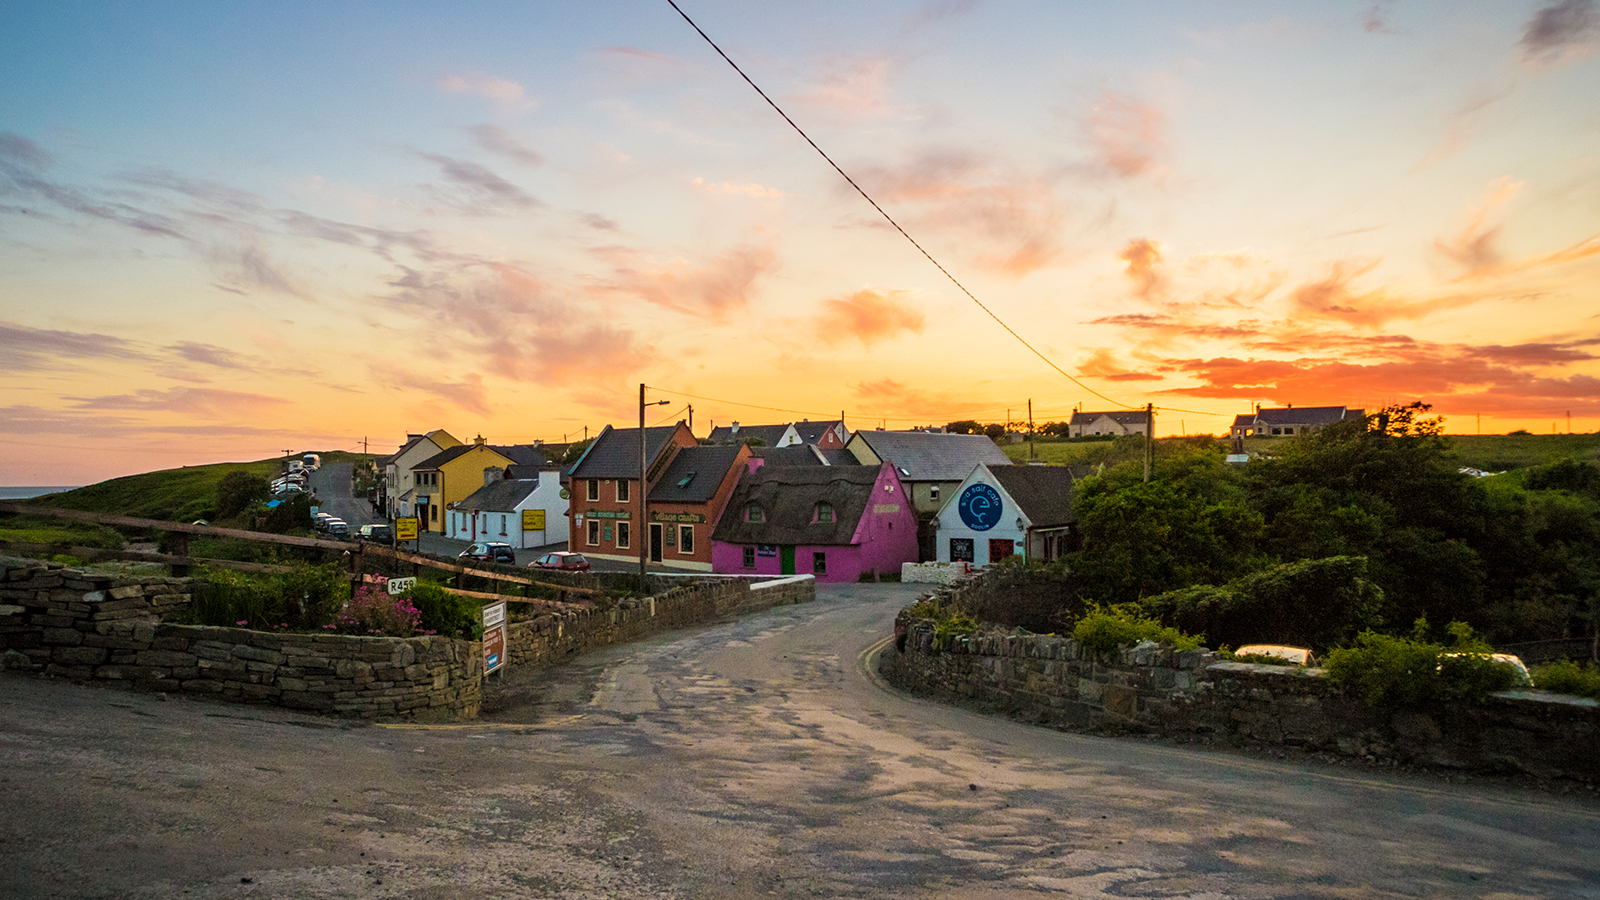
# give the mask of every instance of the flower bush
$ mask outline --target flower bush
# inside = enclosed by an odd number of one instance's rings
[[[422,618],[421,613],[407,595],[395,597],[388,594],[386,588],[376,585],[365,584],[356,589],[334,622],[324,626],[328,630],[345,634],[398,637],[410,637],[418,633]]]

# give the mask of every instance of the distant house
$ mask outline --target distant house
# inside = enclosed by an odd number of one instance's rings
[[[804,443],[792,423],[765,425],[743,425],[736,421],[729,426],[713,427],[708,439],[712,445],[723,444],[748,443],[754,440],[759,442],[756,446],[769,447],[786,447]]]
[[[709,572],[713,569],[713,532],[750,459],[751,449],[743,444],[722,446],[696,446],[679,449],[658,478],[653,481],[649,495],[648,560],[667,566]]]
[[[856,582],[866,573],[898,573],[902,564],[918,559],[917,520],[895,468],[887,462],[872,466],[764,466],[742,477],[713,533],[713,572],[739,574],[811,574],[822,582]]]
[[[388,518],[416,515],[416,486],[413,473],[414,466],[452,447],[460,446],[461,442],[441,428],[427,433],[408,434],[406,442],[396,452],[382,461],[384,473],[383,496],[380,506]]]
[[[1108,435],[1117,436],[1134,434],[1149,435],[1149,415],[1143,410],[1131,411],[1074,411],[1068,425],[1068,437],[1079,437]]]
[[[1077,539],[1072,504],[1073,473],[1064,467],[1007,465],[991,467],[980,463],[960,484],[937,517],[938,562],[966,562],[978,566],[988,565],[1010,556],[1019,555],[1031,560],[1054,560],[1073,548]]]
[[[959,485],[978,463],[1000,466],[1009,465],[1011,460],[986,436],[905,431],[857,430],[845,448],[862,465],[875,466],[885,461],[892,462],[911,495],[914,507],[918,512],[931,515],[937,512],[954,488]]]
[[[485,470],[502,469],[519,461],[489,445],[480,434],[472,444],[451,447],[417,464],[412,470],[416,484],[416,513],[421,520],[420,528],[442,534],[446,532],[448,523],[446,511],[485,484]]]
[[[640,489],[640,432],[638,428],[616,429],[607,425],[573,465],[567,482],[571,496],[569,549],[591,556],[619,561],[638,561],[639,546],[636,542],[643,496]],[[655,485],[678,452],[699,444],[688,428],[681,420],[676,425],[645,428],[646,485]]]
[[[448,512],[447,537],[465,541],[488,540],[504,541],[517,548],[531,548],[567,542],[569,537],[568,499],[562,497],[562,472],[557,468],[532,469],[521,466],[510,466],[506,472],[529,477],[497,478],[491,471],[482,487],[454,505]]]
[[[805,444],[818,447],[825,450],[844,449],[852,434],[844,424],[843,420],[825,420],[821,421],[803,420],[792,424],[801,442]]]
[[[1296,408],[1291,405],[1284,408],[1258,408],[1253,412],[1236,416],[1229,434],[1234,438],[1289,436],[1311,432],[1336,422],[1353,419],[1360,420],[1365,418],[1364,409],[1351,409],[1341,406],[1309,407]]]

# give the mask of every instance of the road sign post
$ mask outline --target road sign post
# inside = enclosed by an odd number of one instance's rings
[[[486,676],[499,669],[503,668],[507,661],[506,646],[506,602],[501,602],[483,607],[482,616],[484,626],[482,644],[484,659],[484,672]]]

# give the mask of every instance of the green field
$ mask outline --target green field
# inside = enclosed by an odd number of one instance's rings
[[[1525,468],[1550,462],[1565,457],[1600,463],[1600,434],[1515,435],[1446,435],[1461,465],[1494,472]],[[1099,465],[1139,459],[1143,441],[1136,437],[1124,437],[1109,441],[1067,441],[1055,439],[1037,441],[1032,446],[1034,455],[1030,457],[1030,443],[1002,444],[1001,450],[1015,462],[1041,461],[1051,465]],[[1294,438],[1251,438],[1244,441],[1247,453],[1270,453],[1273,447]],[[1162,438],[1157,440],[1156,452],[1158,456],[1167,448],[1204,439],[1190,438]]]

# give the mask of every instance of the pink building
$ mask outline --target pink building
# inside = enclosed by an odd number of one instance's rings
[[[875,466],[760,466],[744,476],[732,495],[713,534],[712,554],[713,572],[731,574],[812,574],[822,582],[853,582],[872,572],[898,573],[902,563],[918,561],[917,520],[909,498],[893,466],[886,463]]]

